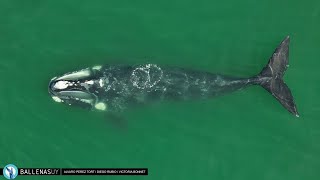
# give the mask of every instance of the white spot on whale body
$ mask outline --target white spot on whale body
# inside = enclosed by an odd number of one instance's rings
[[[55,83],[54,88],[59,89],[65,89],[66,88],[71,84],[67,81],[57,81],[59,82]]]
[[[52,96],[52,99],[55,101],[61,103],[59,102],[63,102],[64,101],[59,98],[60,97],[54,96]]]
[[[106,104],[101,102],[96,104],[95,103],[95,108],[98,110],[105,111],[107,108]]]
[[[92,100],[88,99],[78,99],[81,101],[88,104],[92,104]]]
[[[97,66],[92,67],[93,70],[99,70],[103,67],[99,65]]]
[[[104,85],[102,78],[101,80],[100,78],[99,83],[100,87],[103,87]]]
[[[94,83],[94,81],[93,80],[90,80],[85,82],[87,84],[93,85]]]

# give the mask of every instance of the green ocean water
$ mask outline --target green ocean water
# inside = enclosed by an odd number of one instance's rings
[[[93,0],[89,1],[73,0],[34,0],[24,1],[0,0],[0,167],[12,163],[19,167],[63,167],[67,168],[114,167],[149,167],[149,175],[136,177],[128,176],[73,176],[45,177],[41,176],[17,177],[23,179],[184,179],[277,180],[314,180],[319,179],[320,173],[320,95],[319,74],[320,60],[320,1],[315,0],[303,1],[270,0],[266,1],[242,0],[244,1],[190,0],[135,1],[123,0]],[[266,91],[260,87],[252,87],[219,98],[189,102],[172,102],[155,104],[126,111],[123,116],[128,122],[128,129],[123,131],[106,122],[103,114],[65,106],[54,102],[48,94],[47,87],[49,80],[56,75],[90,66],[109,63],[134,64],[149,62],[165,65],[176,66],[243,77],[247,77],[257,74],[266,64],[269,58],[282,39],[288,35],[291,37],[290,52],[290,65],[285,76],[285,80],[292,91],[301,118],[297,118],[290,114]]]

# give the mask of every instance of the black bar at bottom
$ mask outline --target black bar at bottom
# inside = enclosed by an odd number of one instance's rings
[[[148,168],[62,168],[62,175],[148,175]]]
[[[57,168],[18,168],[18,175],[148,175],[148,168],[61,168],[63,169]],[[3,173],[3,168],[0,168],[0,174],[2,177]]]

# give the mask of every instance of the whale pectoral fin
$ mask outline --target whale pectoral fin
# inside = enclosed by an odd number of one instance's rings
[[[122,116],[121,115],[109,112],[107,113],[105,113],[105,117],[107,121],[108,122],[109,122],[114,126],[119,129],[124,130],[126,130],[128,125],[127,120]]]

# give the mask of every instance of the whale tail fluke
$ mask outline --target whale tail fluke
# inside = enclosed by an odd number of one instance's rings
[[[291,92],[289,88],[283,80],[283,76],[288,66],[289,54],[289,47],[290,39],[288,35],[276,49],[269,61],[267,65],[265,66],[257,77],[260,85],[274,96],[288,111],[298,117],[299,117],[295,103]]]

